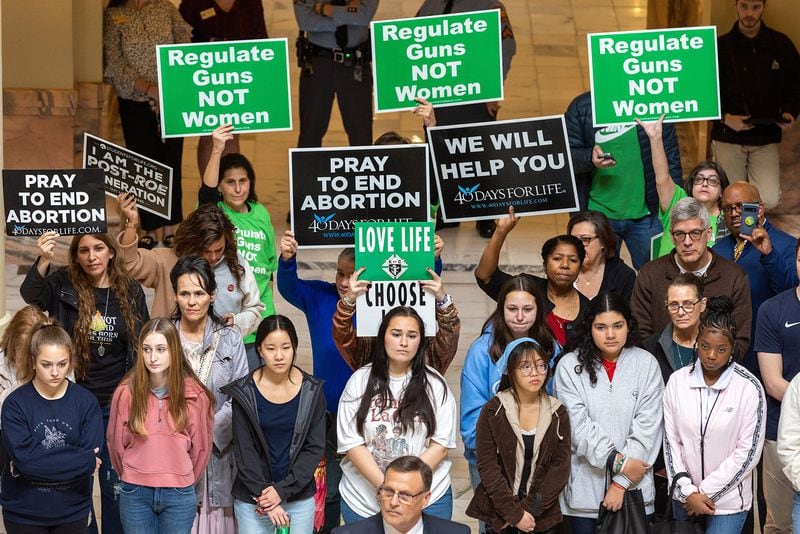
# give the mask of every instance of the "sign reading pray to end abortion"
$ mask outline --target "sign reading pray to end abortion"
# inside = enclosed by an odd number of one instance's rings
[[[6,217],[6,235],[15,236],[38,236],[50,230],[55,231],[62,235],[75,235],[105,233],[107,229],[105,205],[105,194],[103,188],[103,171],[99,169],[31,170],[7,170],[3,171],[3,188]]]
[[[292,229],[300,247],[333,247],[352,246],[354,242],[354,230],[356,222],[392,222],[427,221],[429,217],[428,154],[426,145],[420,144],[357,147],[290,149],[290,183],[292,218]]]
[[[236,132],[256,132],[292,129],[290,100],[287,38],[276,39],[162,45],[157,47],[157,61],[159,82],[161,123],[164,137],[207,135],[219,126],[226,124],[234,125]]]

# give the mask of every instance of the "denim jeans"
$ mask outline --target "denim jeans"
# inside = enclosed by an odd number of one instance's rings
[[[618,257],[623,240],[630,253],[633,267],[638,271],[644,264],[651,260],[651,242],[652,238],[664,231],[656,215],[648,215],[639,219],[631,220],[610,220],[611,227],[618,239],[617,250]]]
[[[117,534],[123,531],[120,519],[118,493],[119,479],[111,463],[106,440],[105,440],[98,456],[102,462],[98,472],[101,501],[101,513],[100,517],[93,508],[88,533],[90,534]],[[101,407],[101,411],[103,418],[105,436],[107,431],[110,411],[110,403]],[[99,516],[102,529],[98,527],[98,518]]]
[[[424,510],[425,513],[434,516],[451,521],[452,516],[453,500],[452,489],[450,486],[444,495],[435,502],[428,505]],[[341,504],[342,517],[345,524],[350,524],[368,518],[359,515],[349,507],[343,498]]]
[[[194,486],[190,486],[182,488],[156,488],[132,484],[122,481],[120,485],[120,517],[125,533],[130,534],[146,533],[151,534],[190,534],[197,510],[197,504]]]
[[[792,519],[793,531],[800,533],[800,493],[795,493],[793,498],[792,515]]]
[[[274,534],[275,527],[267,515],[261,515],[256,512],[255,503],[251,502],[244,502],[237,499],[234,502],[234,512],[236,517],[239,534]],[[313,534],[315,508],[314,497],[311,497],[297,501],[282,504],[283,508],[290,517],[290,530],[292,534]]]
[[[468,461],[468,465],[471,487],[474,491],[480,483],[480,478],[476,463],[476,450],[469,448],[465,448],[464,455],[465,459]],[[486,530],[486,524],[479,520],[479,534],[485,534]]]
[[[741,532],[743,526],[748,512],[744,511],[727,515],[708,515],[704,517],[705,521],[704,526],[706,534],[724,534],[737,533]],[[675,520],[687,521],[690,517],[685,510],[682,503],[673,500],[673,509]]]

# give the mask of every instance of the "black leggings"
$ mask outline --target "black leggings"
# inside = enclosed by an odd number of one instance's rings
[[[59,525],[47,526],[40,526],[14,523],[4,518],[4,525],[8,534],[86,534],[88,531],[88,515],[87,517],[73,522]]]

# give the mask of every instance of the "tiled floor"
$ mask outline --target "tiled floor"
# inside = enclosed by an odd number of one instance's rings
[[[563,113],[572,98],[588,88],[586,32],[644,28],[646,18],[646,0],[507,0],[505,4],[516,36],[517,50],[506,84],[506,99],[499,114],[502,119],[520,118]],[[463,222],[461,228],[441,231],[444,242],[445,282],[459,309],[462,321],[462,333],[458,356],[446,375],[453,392],[458,396],[461,365],[468,346],[476,337],[484,320],[493,309],[492,303],[477,289],[471,272],[486,242],[477,235],[473,225]],[[253,161],[258,178],[258,193],[272,215],[277,234],[287,229],[284,220],[288,207],[287,149],[295,145],[297,131],[241,136],[242,151]],[[566,216],[547,216],[525,218],[509,238],[501,257],[501,263],[511,266],[510,270],[541,271],[540,246],[546,238],[565,231]],[[6,261],[7,306],[11,313],[23,305],[17,291],[22,279],[19,265],[29,265],[36,253],[33,240],[18,243],[8,240]],[[297,33],[290,0],[264,1],[268,29],[272,37],[288,37],[291,44]],[[463,512],[471,496],[466,466],[460,447],[450,455],[454,461],[452,473],[455,502],[454,519],[471,524],[476,531],[475,522],[466,518]],[[335,251],[303,251],[299,256],[302,277],[333,280]],[[375,117],[374,132],[376,136],[388,129],[409,134],[420,134],[421,124],[409,113],[387,113]],[[297,310],[283,300],[276,291],[276,308],[290,317],[298,327],[301,340],[301,365],[310,371],[310,348],[305,320]],[[196,140],[186,139],[184,160],[184,192],[195,192],[200,184],[195,163]],[[419,1],[383,1],[375,18],[384,19],[414,16]],[[328,147],[346,145],[346,137],[335,111],[325,143]],[[192,194],[184,195],[185,214],[194,204]],[[293,68],[292,81],[296,90],[297,72]]]

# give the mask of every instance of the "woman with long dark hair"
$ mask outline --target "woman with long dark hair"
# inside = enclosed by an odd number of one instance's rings
[[[321,382],[296,366],[298,339],[294,326],[288,318],[273,314],[262,321],[256,333],[256,346],[264,364],[255,371],[223,388],[233,401],[234,453],[238,469],[233,489],[239,534],[273,533],[278,527],[287,526],[291,520],[292,534],[311,534],[314,528],[316,482],[314,478],[315,470],[324,454],[326,434],[325,413],[326,404]]]
[[[231,444],[233,436],[230,397],[221,391],[221,387],[247,374],[248,368],[243,342],[239,330],[224,325],[212,308],[218,291],[213,271],[205,259],[195,256],[185,256],[180,258],[169,274],[177,303],[172,319],[180,335],[181,345],[188,363],[201,383],[214,393],[215,401],[214,434],[214,447],[207,467],[196,488],[198,512],[192,532],[203,534],[231,532],[235,529],[233,502],[231,492],[235,471]]]
[[[760,459],[765,436],[766,400],[763,388],[757,379],[736,360],[740,358],[735,345],[736,325],[731,315],[734,304],[728,297],[710,298],[700,321],[694,360],[691,365],[677,370],[670,378],[664,393],[664,455],[669,482],[676,481],[676,489],[671,497],[676,518],[683,519],[693,516],[701,521],[707,534],[724,534],[741,531],[753,501],[753,472]]]
[[[447,458],[448,449],[454,448],[456,443],[456,406],[454,397],[441,375],[425,362],[426,341],[423,321],[411,307],[397,307],[388,312],[383,319],[369,357],[370,363],[354,372],[346,386],[339,403],[337,424],[338,452],[346,455],[341,464],[343,473],[340,487],[343,519],[349,523],[375,515],[380,509],[376,491],[383,481],[383,468],[392,458],[393,451],[406,450],[407,454],[418,456],[433,469],[433,484],[427,513],[448,519],[452,516],[452,491],[450,487],[450,462]],[[385,431],[399,427],[399,433],[391,438],[379,437],[379,426]],[[389,439],[401,441],[389,443]]]
[[[36,239],[41,253],[27,274],[19,292],[26,302],[37,306],[59,321],[71,335],[74,346],[74,357],[71,366],[78,384],[86,388],[97,397],[107,428],[112,395],[119,382],[134,365],[135,341],[143,324],[150,318],[143,289],[128,273],[113,238],[106,234],[80,235],[73,237],[69,248],[67,267],[51,271],[58,235],[54,232],[47,232]],[[99,471],[103,525],[103,533],[110,534],[121,531],[115,486],[119,481],[109,459],[105,443],[99,455],[103,462]]]
[[[169,219],[147,213],[142,215],[141,224],[145,234],[137,243],[144,248],[151,249],[162,239],[165,247],[172,247],[174,226],[182,220],[181,168],[183,145],[183,137],[163,138],[159,105],[159,82],[157,73],[156,46],[190,42],[191,29],[170,0],[110,0],[104,12],[103,44],[105,64],[104,78],[113,85],[118,98],[120,119],[127,148],[137,153],[163,163],[172,169],[171,215]],[[135,233],[138,220],[129,227]]]
[[[126,534],[145,532],[155,534],[187,534],[191,532],[197,509],[195,486],[206,468],[213,446],[214,395],[198,380],[184,356],[178,331],[169,319],[156,317],[143,326],[138,342],[138,357],[134,368],[120,384],[114,394],[107,435],[112,462],[120,477],[120,517]]]
[[[68,534],[87,533],[92,500],[93,474],[101,464],[97,455],[104,444],[103,421],[99,405],[94,395],[68,380],[74,356],[73,345],[69,335],[50,318],[41,317],[33,328],[27,353],[20,363],[17,378],[22,385],[13,391],[3,403],[2,412],[3,440],[9,462],[3,468],[0,499],[6,531],[10,534],[22,534],[34,532],[58,532]]]
[[[514,534],[533,531],[553,534],[563,520],[559,504],[559,496],[569,477],[570,463],[570,426],[566,408],[555,398],[547,395],[545,387],[550,377],[550,368],[547,357],[537,340],[525,337],[516,339],[507,345],[496,365],[502,376],[499,392],[482,408],[477,424],[477,446],[478,468],[481,480],[467,509],[467,514],[488,524],[487,534]]]
[[[663,428],[661,405],[663,385],[658,364],[652,355],[635,346],[636,325],[627,302],[621,297],[612,293],[599,295],[591,303],[577,333],[579,341],[576,350],[563,356],[556,367],[554,393],[567,408],[572,429],[572,454],[570,479],[562,495],[561,507],[569,522],[572,534],[594,533],[600,506],[613,511],[620,510],[627,489],[641,489],[646,513],[653,514],[654,487],[651,467],[659,452]],[[610,484],[606,481],[609,470],[612,475]]]
[[[502,375],[497,365],[508,345],[515,340],[526,337],[535,339],[539,346],[540,354],[549,365],[560,350],[544,318],[543,305],[544,299],[532,276],[518,275],[506,281],[501,288],[496,309],[483,325],[481,336],[473,342],[467,353],[461,375],[460,412],[460,429],[465,449],[464,455],[469,465],[470,480],[473,488],[477,487],[480,480],[477,469],[476,450],[476,423],[482,407],[492,399],[498,390]]]

